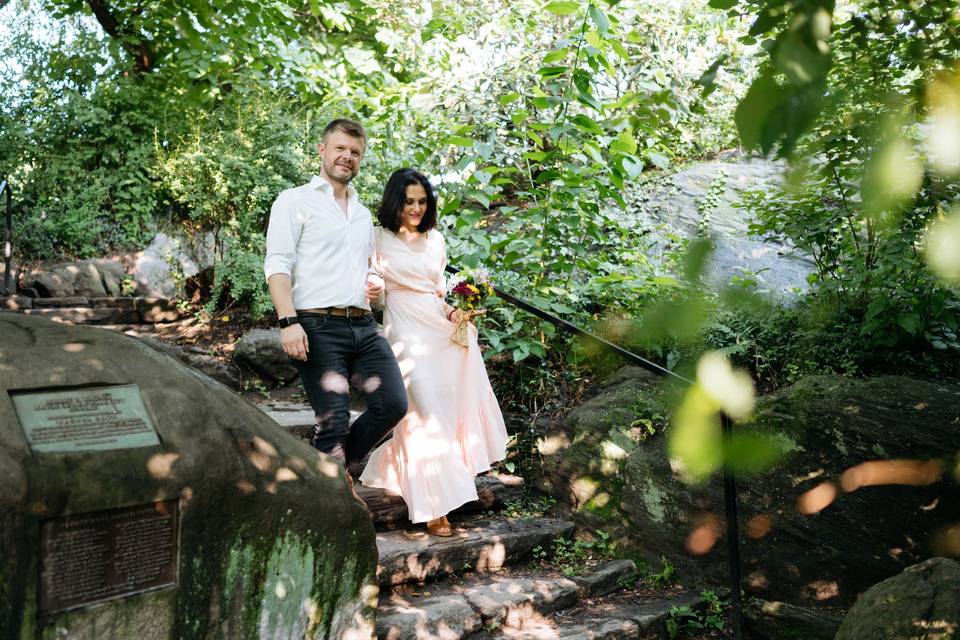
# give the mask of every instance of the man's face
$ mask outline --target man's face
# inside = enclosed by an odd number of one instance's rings
[[[329,133],[325,142],[318,145],[318,150],[322,159],[322,165],[327,178],[345,184],[349,183],[358,173],[364,149],[364,141],[360,138],[354,137],[340,130],[335,130]]]

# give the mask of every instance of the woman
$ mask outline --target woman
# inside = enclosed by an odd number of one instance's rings
[[[422,173],[409,168],[394,172],[387,183],[378,215],[382,227],[377,229],[377,258],[385,283],[384,312],[384,333],[398,360],[408,395],[408,413],[394,429],[392,438],[374,451],[359,480],[366,486],[383,488],[404,496],[411,522],[427,522],[428,533],[448,537],[453,531],[446,515],[460,505],[477,499],[474,477],[505,457],[507,435],[501,411],[491,388],[477,342],[476,328],[470,327],[469,347],[462,347],[451,340],[459,312],[444,302],[446,257],[443,237],[435,228],[437,220],[436,199],[430,183]]]

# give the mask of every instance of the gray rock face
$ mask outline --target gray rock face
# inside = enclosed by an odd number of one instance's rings
[[[960,520],[960,490],[948,471],[939,474],[941,460],[951,459],[957,448],[956,425],[960,419],[960,386],[892,376],[855,380],[823,376],[808,378],[760,400],[754,416],[739,428],[769,435],[783,452],[776,465],[763,474],[743,479],[739,483],[744,586],[758,597],[795,604],[816,603],[847,607],[867,587],[937,553],[944,529]],[[702,486],[686,485],[669,459],[663,436],[644,441],[629,427],[648,403],[663,415],[670,415],[669,403],[662,402],[645,374],[615,376],[600,393],[547,431],[540,446],[545,468],[544,488],[575,510],[575,519],[589,527],[607,526],[621,542],[632,544],[654,568],[665,554],[683,575],[704,576],[719,582],[726,578],[723,499],[719,476]],[[695,538],[713,540],[694,555]],[[917,485],[895,484],[897,478]],[[888,463],[908,459],[919,463]]]
[[[89,327],[69,326],[5,311],[0,319],[0,520],[0,636],[118,640],[132,638],[215,637],[232,638],[369,638],[373,631],[377,555],[374,531],[364,505],[351,493],[341,466],[281,429],[264,414],[219,384],[127,336]],[[177,586],[46,616],[37,616],[38,570],[41,526],[45,521],[78,514],[109,512],[136,505],[152,506],[160,500],[172,500],[180,507]],[[135,385],[160,444],[100,451],[33,453],[7,390],[71,390],[122,384]]]
[[[163,298],[175,298],[182,294],[183,279],[197,274],[201,269],[212,266],[214,256],[212,237],[207,236],[205,246],[193,246],[186,240],[159,233],[145,250],[134,256],[133,277],[142,295]]]
[[[89,298],[112,297],[121,295],[125,273],[123,265],[119,261],[104,259],[89,259],[75,262],[50,264],[21,274],[20,281],[20,289],[34,289],[43,297],[63,298],[77,296]]]
[[[283,350],[278,330],[253,329],[240,338],[235,347],[234,356],[236,360],[260,375],[277,382],[284,383],[289,382],[297,377],[298,373],[290,359]]]
[[[902,573],[873,586],[860,597],[843,621],[835,640],[951,640],[960,636],[960,562],[944,558],[932,558],[922,563],[909,567]]]
[[[152,337],[145,337],[140,339],[150,347],[175,359],[195,369],[235,391],[239,391],[241,387],[241,378],[238,368],[222,361],[201,349],[194,347],[182,347],[170,344]]]
[[[833,613],[800,607],[781,602],[757,601],[754,606],[748,606],[745,612],[745,621],[752,640],[796,640],[800,638],[807,640],[833,640],[841,624],[841,616]]]
[[[637,210],[629,214],[640,228],[653,229],[652,235],[664,245],[667,231],[686,238],[696,235],[702,226],[716,243],[708,278],[715,284],[724,285],[734,276],[743,274],[742,268],[758,274],[759,288],[784,297],[791,296],[791,289],[807,290],[806,276],[815,269],[811,258],[790,247],[764,241],[748,235],[751,213],[736,206],[743,190],[761,189],[781,182],[784,168],[782,164],[758,159],[738,161],[717,161],[701,163],[670,176],[666,184],[645,195],[647,199]],[[707,204],[711,183],[719,179],[726,185],[713,205]],[[664,231],[654,230],[662,226]]]

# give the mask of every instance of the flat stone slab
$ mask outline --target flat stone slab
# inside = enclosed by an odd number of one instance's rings
[[[376,627],[377,638],[381,640],[415,640],[423,638],[433,638],[447,640],[458,640],[479,629],[481,625],[481,616],[471,606],[464,597],[454,594],[444,594],[422,598],[411,598],[385,605],[381,605],[377,612]]]
[[[33,299],[33,308],[60,308],[83,307],[88,307],[93,306],[88,298],[77,296],[71,297],[49,298],[37,298]]]
[[[669,638],[666,629],[666,622],[673,607],[697,607],[703,599],[697,593],[686,593],[671,598],[654,600],[635,604],[620,604],[604,606],[563,622],[546,619],[534,619],[516,629],[505,629],[493,637],[499,640],[507,639],[514,640],[657,640]]]
[[[392,585],[425,580],[442,575],[469,570],[484,573],[496,572],[505,566],[527,557],[536,546],[548,547],[554,538],[571,536],[574,526],[572,522],[549,519],[510,520],[480,520],[456,527],[453,536],[445,538],[430,535],[424,531],[405,531],[383,532],[377,535],[379,558],[378,576],[381,585]]]
[[[572,579],[561,577],[486,577],[442,585],[423,585],[421,595],[408,586],[383,593],[377,616],[377,637],[393,640],[418,640],[422,638],[444,638],[448,640],[458,640],[481,627],[516,630],[541,626],[548,614],[573,606],[584,592],[576,584],[590,576],[579,576]],[[635,574],[637,569],[631,560],[610,562],[596,573],[610,573],[610,568],[622,571],[627,563]],[[632,621],[614,620],[603,624],[613,629],[621,627],[631,630],[639,630],[639,624]]]
[[[472,513],[502,509],[508,501],[521,499],[524,491],[524,480],[521,476],[501,475],[499,476],[478,476],[475,481],[479,500],[460,506],[454,513]],[[367,505],[375,526],[380,530],[409,524],[407,507],[402,497],[380,489],[356,485],[356,493]]]
[[[519,627],[527,620],[538,614],[546,614],[572,606],[579,598],[579,591],[576,583],[567,578],[515,578],[495,581],[469,588],[464,593],[468,603],[481,614],[485,625],[497,625],[503,627]]]
[[[638,576],[638,571],[635,563],[631,560],[625,559],[611,561],[600,567],[597,571],[585,576],[576,576],[572,578],[580,590],[581,597],[595,597],[608,594],[622,587],[622,582],[627,581],[634,582]]]
[[[99,308],[81,307],[66,307],[64,308],[39,308],[25,309],[20,312],[28,315],[37,316],[58,322],[73,324],[111,324],[140,323],[140,315],[134,310],[103,307]]]

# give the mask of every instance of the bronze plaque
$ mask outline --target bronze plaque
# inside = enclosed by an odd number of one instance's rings
[[[19,420],[32,451],[39,453],[68,453],[90,451],[101,451],[152,446],[159,444],[159,439],[141,398],[139,388],[132,384],[35,392],[23,391],[10,393]]]
[[[105,511],[73,515],[40,523],[40,582],[38,608],[40,614],[49,614],[156,589],[176,586],[178,571],[179,498],[165,501]]]

